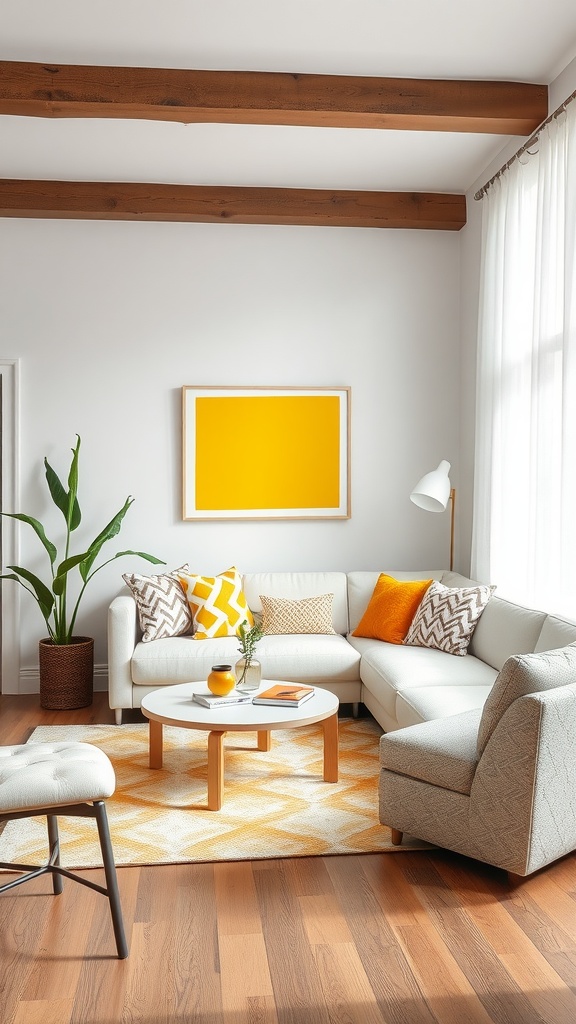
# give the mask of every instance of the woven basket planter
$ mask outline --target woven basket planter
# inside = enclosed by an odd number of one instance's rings
[[[40,694],[40,703],[42,708],[54,710],[68,710],[90,706],[93,701],[94,644],[93,638],[79,636],[72,638],[69,645],[58,645],[48,638],[39,641]]]

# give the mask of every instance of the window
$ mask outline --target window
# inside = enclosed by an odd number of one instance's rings
[[[540,134],[537,153],[515,161],[493,184],[484,198],[482,271],[478,365],[475,486],[472,575],[496,584],[503,596],[576,618],[576,108],[575,103],[550,122]]]

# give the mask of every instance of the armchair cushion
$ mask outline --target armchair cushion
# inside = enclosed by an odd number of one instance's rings
[[[380,768],[445,789],[469,795],[478,761],[476,742],[481,709],[470,711],[433,721],[425,722],[382,735],[380,742]]]
[[[559,649],[535,654],[514,655],[508,658],[498,675],[484,706],[478,733],[478,754],[481,756],[492,734],[505,712],[517,698],[531,694],[553,689],[576,682],[576,643]]]

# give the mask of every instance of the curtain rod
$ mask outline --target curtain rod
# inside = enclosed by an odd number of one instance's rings
[[[483,198],[491,186],[507,169],[536,143],[538,142],[540,135],[544,128],[560,115],[576,97],[576,90],[568,96],[566,100],[541,123],[533,134],[528,140],[475,194],[474,199],[478,201]]]

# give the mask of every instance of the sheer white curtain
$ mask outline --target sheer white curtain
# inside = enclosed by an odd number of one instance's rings
[[[483,246],[479,336],[472,576],[496,584],[500,595],[576,618],[576,101],[541,131],[536,155],[523,155],[491,185],[483,201]]]

